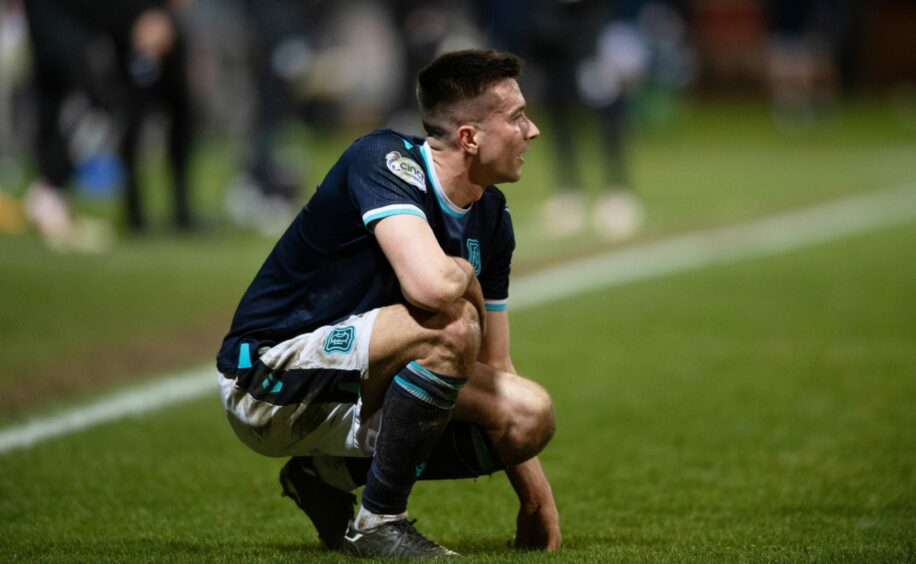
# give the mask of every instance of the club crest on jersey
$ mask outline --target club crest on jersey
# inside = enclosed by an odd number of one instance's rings
[[[411,159],[403,156],[397,151],[391,151],[386,156],[386,164],[388,169],[394,174],[406,182],[420,189],[421,191],[426,192],[425,173],[418,163]]]
[[[351,352],[355,338],[355,327],[350,324],[345,326],[335,327],[327,337],[324,344],[324,352],[327,354],[346,354]]]
[[[481,270],[481,255],[479,241],[476,239],[469,239],[466,241],[468,253],[468,260],[474,268],[476,274],[480,276]]]

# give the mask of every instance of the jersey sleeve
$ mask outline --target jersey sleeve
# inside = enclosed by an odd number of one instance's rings
[[[515,240],[511,217],[508,207],[504,206],[491,250],[479,277],[485,300],[485,306],[488,311],[502,311],[507,309],[509,294],[509,281],[512,255],[515,248]]]
[[[394,215],[403,214],[418,216],[428,221],[424,209],[424,194],[426,190],[425,171],[415,158],[403,145],[399,146],[396,137],[366,138],[351,154],[348,175],[348,185],[352,199],[358,208],[364,225],[371,231],[378,220]]]

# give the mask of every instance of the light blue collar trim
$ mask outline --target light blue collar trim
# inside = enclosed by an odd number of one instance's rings
[[[447,214],[457,218],[464,218],[471,209],[474,203],[466,208],[462,208],[451,202],[443,190],[436,171],[428,142],[426,142],[420,147],[420,151],[426,165],[428,175],[433,186],[433,190],[437,199],[441,209]]]

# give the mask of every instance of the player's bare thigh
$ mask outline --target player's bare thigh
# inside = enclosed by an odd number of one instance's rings
[[[398,304],[381,308],[375,321],[369,347],[369,375],[368,382],[377,384],[382,388],[387,387],[387,381],[407,362],[428,355],[432,346],[435,328],[430,323],[434,316],[431,312],[428,312]]]
[[[475,308],[464,300],[460,300],[446,311],[435,313],[404,305],[387,306],[380,309],[373,327],[369,348],[369,377],[360,384],[363,407],[362,417],[368,417],[381,406],[382,399],[394,374],[410,361],[419,361],[426,369],[457,377],[466,377],[477,356],[480,344],[480,328]]]

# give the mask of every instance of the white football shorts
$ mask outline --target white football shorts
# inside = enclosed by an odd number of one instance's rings
[[[353,457],[367,457],[372,455],[381,420],[380,411],[367,421],[362,421],[359,414],[362,405],[359,393],[360,381],[368,378],[369,344],[379,309],[349,318],[335,325],[323,327],[258,351],[258,358],[243,375],[221,375],[219,383],[221,399],[233,430],[245,444],[260,454],[277,457],[323,455]]]

